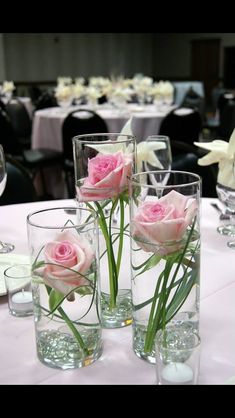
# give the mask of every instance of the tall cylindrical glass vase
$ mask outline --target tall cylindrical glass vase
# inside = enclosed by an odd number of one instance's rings
[[[200,198],[201,192],[200,177],[192,173],[176,171],[155,171],[135,174],[130,181],[130,221],[133,316],[133,349],[138,356],[154,363],[155,359],[155,337],[157,332],[168,327],[175,328],[183,334],[198,328],[199,324],[199,288],[200,266]],[[154,177],[154,181],[150,185],[146,180]]]
[[[81,208],[73,208],[66,207],[42,210],[29,214],[27,218],[29,247],[31,256],[32,285],[37,353],[40,361],[49,366],[62,369],[81,367],[91,364],[101,355],[102,348],[98,293],[99,273],[98,238],[98,228],[95,214],[88,210]]]
[[[83,135],[73,138],[76,191],[77,200],[79,205],[94,209],[98,215],[100,250],[100,268],[101,272],[100,279],[101,323],[104,328],[115,328],[129,325],[132,321],[131,288],[129,261],[129,212],[128,208],[129,200],[127,178],[133,174],[135,167],[136,141],[132,135],[113,134],[99,134]]]

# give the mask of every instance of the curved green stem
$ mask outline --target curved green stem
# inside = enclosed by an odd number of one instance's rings
[[[106,244],[107,252],[108,264],[109,274],[110,296],[110,309],[111,309],[115,308],[116,304],[116,295],[117,281],[116,264],[113,252],[111,237],[109,235],[107,226],[103,211],[99,203],[95,202],[96,205],[98,210],[99,218],[99,224],[103,233]]]
[[[61,316],[68,326],[72,332],[74,336],[78,342],[85,356],[89,354],[89,352],[79,332],[74,325],[70,319],[66,314],[62,308],[63,307],[59,307],[58,310],[61,315]],[[47,284],[46,287],[46,289],[49,296],[50,293],[50,288]]]
[[[62,317],[74,335],[78,342],[85,356],[89,354],[89,352],[80,334],[74,325],[61,307],[59,307],[58,310],[60,313]]]
[[[120,203],[120,224],[119,243],[118,249],[117,264],[117,278],[118,280],[120,268],[122,255],[123,248],[124,230],[124,204],[121,194],[119,199]]]

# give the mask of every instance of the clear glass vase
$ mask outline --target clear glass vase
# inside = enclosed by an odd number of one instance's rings
[[[199,328],[199,297],[200,263],[200,177],[194,174],[176,171],[153,171],[140,173],[133,176],[130,182],[130,223],[131,245],[132,289],[133,313],[133,347],[135,354],[155,364],[155,341],[156,333],[169,327],[181,327],[183,334]],[[145,181],[154,176],[155,178],[154,185]]]
[[[27,220],[29,245],[31,257],[33,301],[37,352],[39,360],[49,366],[62,369],[76,368],[86,366],[94,362],[101,354],[102,348],[99,300],[97,291],[99,278],[98,231],[96,216],[90,210],[64,207],[42,210],[28,215]]]
[[[100,267],[101,271],[100,282],[101,320],[102,326],[106,328],[114,328],[129,325],[132,321],[131,290],[130,270],[129,264],[123,263],[123,257],[125,253],[125,260],[129,258],[129,213],[128,209],[129,199],[127,184],[127,177],[132,175],[135,165],[136,142],[134,137],[130,135],[114,134],[93,134],[77,136],[73,140],[76,189],[77,200],[79,205],[94,209],[98,215],[100,251]]]

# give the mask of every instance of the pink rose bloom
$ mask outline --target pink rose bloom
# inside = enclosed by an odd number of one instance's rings
[[[89,284],[88,280],[82,276],[86,274],[90,267],[94,259],[94,252],[90,244],[85,238],[78,235],[73,235],[70,231],[65,231],[58,234],[55,240],[46,244],[44,251],[45,263],[52,263],[57,265],[46,264],[41,273],[45,282],[53,288],[64,294],[68,293],[76,287]],[[68,270],[70,269],[75,271]]]
[[[99,154],[88,161],[88,177],[85,178],[82,186],[77,188],[77,190],[79,201],[95,201],[110,198],[118,195],[127,188],[127,176],[131,176],[132,166],[132,159],[131,155],[125,155],[121,150],[113,154]]]
[[[132,235],[138,242],[138,244],[144,251],[157,253],[163,256],[173,252],[181,248],[185,244],[180,243],[188,227],[192,222],[197,210],[197,204],[196,200],[187,197],[175,191],[171,191],[165,196],[155,201],[146,201],[138,208],[132,223]]]

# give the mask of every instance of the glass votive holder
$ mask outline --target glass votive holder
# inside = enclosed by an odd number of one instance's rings
[[[4,271],[4,275],[5,283],[8,295],[8,305],[10,314],[14,316],[21,317],[28,316],[33,314],[33,303],[31,285],[31,266],[27,264],[16,264],[9,267]]]
[[[199,335],[191,328],[189,328],[184,325],[179,326],[171,326],[162,331],[159,331],[156,336],[156,363],[157,385],[195,385],[198,383],[198,379],[200,363],[200,349],[201,341]]]

